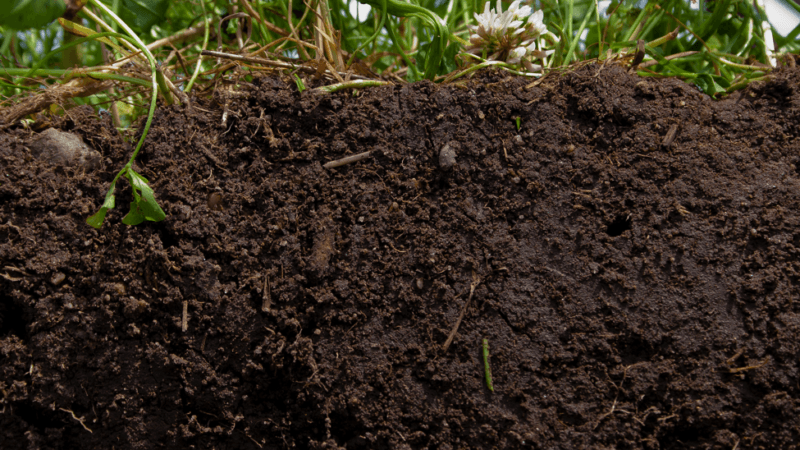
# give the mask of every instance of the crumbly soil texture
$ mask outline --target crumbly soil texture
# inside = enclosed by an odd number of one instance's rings
[[[66,166],[30,152],[37,126],[0,131],[0,447],[4,449],[129,449],[440,448],[791,449],[800,443],[800,137],[800,70],[786,69],[723,100],[713,100],[682,80],[636,77],[621,67],[593,65],[529,86],[532,81],[489,72],[461,85],[441,86],[427,82],[320,94],[273,76],[220,88],[212,98],[159,109],[135,167],[148,180],[168,218],[131,227],[121,223],[133,195],[125,178],[117,183],[116,204],[99,231],[85,223],[100,206],[113,177],[131,155],[133,139],[121,139],[107,116],[78,108],[52,121],[52,127],[78,135],[103,157],[98,166]],[[326,163],[366,151],[367,158],[331,169]]]

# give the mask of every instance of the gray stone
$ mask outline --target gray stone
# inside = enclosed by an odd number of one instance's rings
[[[92,170],[100,166],[102,159],[100,153],[87,146],[79,136],[71,133],[49,128],[35,137],[29,147],[30,147],[33,156],[50,164],[60,166],[80,166],[88,170]]]

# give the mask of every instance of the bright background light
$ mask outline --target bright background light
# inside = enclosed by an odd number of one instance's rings
[[[764,0],[765,5],[764,6],[770,22],[778,33],[785,37],[787,35],[800,24],[800,14],[792,8],[783,0]]]
[[[787,4],[785,0],[763,0],[768,18],[770,22],[774,27],[777,32],[783,36],[787,35],[800,24],[800,13]],[[360,3],[356,0],[349,1],[349,11],[351,15],[359,21],[363,21],[367,19],[371,12],[371,6]],[[605,15],[611,2],[610,0],[602,0],[598,2],[601,15]],[[692,9],[698,9],[698,2],[691,2]],[[647,3],[647,1],[641,0],[638,6],[643,8]]]
[[[351,15],[359,21],[364,21],[368,17],[371,12],[371,6],[360,3],[354,0],[349,3],[349,11]]]

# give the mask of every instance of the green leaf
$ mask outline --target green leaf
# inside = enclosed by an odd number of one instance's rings
[[[304,84],[303,82],[297,74],[294,74],[295,83],[296,83],[299,93],[301,93],[306,89]]]
[[[713,97],[717,94],[726,92],[726,87],[730,84],[723,77],[707,74],[699,74],[693,81],[707,94]]]
[[[122,0],[120,16],[126,23],[139,31],[147,33],[153,25],[163,22],[170,4],[169,0]]]
[[[109,191],[107,193],[103,204],[98,212],[87,219],[87,223],[91,226],[97,229],[100,229],[103,223],[108,210],[115,208],[115,197],[114,195],[116,180],[111,184]]]
[[[66,9],[65,3],[61,0],[0,0],[0,9],[3,13],[0,16],[0,26],[4,26],[16,30],[23,30],[31,28],[38,28],[43,27],[62,15]]]
[[[140,224],[145,221],[145,217],[139,206],[139,202],[134,201],[130,203],[130,210],[126,216],[124,217],[122,222],[127,225],[132,226]]]
[[[58,21],[64,30],[74,35],[84,37],[89,37],[100,33],[64,18],[59,18]],[[106,37],[101,37],[96,39],[111,47],[118,52],[125,56],[129,56],[130,52]]]
[[[136,225],[141,223],[145,220],[157,222],[163,220],[166,216],[164,212],[158,204],[155,199],[153,190],[148,186],[148,180],[131,169],[126,172],[126,176],[129,180],[133,189],[134,200],[130,205],[130,211],[123,219],[123,223],[129,225]]]
[[[87,219],[86,223],[97,229],[101,228],[104,221],[107,213],[110,208],[105,207],[101,207],[99,211]]]
[[[457,53],[460,51],[461,47],[458,43],[452,41],[447,47],[444,53],[443,60],[443,64],[445,68],[445,73],[450,73],[455,72],[458,68],[455,58]]]

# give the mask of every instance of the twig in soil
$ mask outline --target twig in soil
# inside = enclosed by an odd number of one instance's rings
[[[74,419],[80,423],[84,429],[91,433],[93,433],[91,429],[90,429],[85,425],[84,420],[81,416],[81,418],[76,417],[75,413],[73,411],[62,408],[59,408],[59,410],[69,413],[70,413],[73,418]]]
[[[227,165],[226,163],[218,159],[208,148],[201,144],[196,147],[216,165],[224,172],[228,175],[231,173],[225,168]]]
[[[744,353],[744,348],[743,348],[739,350],[732,356],[732,357],[727,360],[726,359],[726,363],[729,367],[733,365],[736,359]]]
[[[14,282],[23,280],[25,278],[16,278],[9,275],[5,273],[0,273],[0,277],[1,277]]]
[[[626,378],[628,370],[642,364],[642,361],[625,367],[623,373],[623,377],[618,387],[614,382],[609,379],[611,383],[617,390],[617,392],[614,400],[612,406],[608,412],[600,416],[592,429],[596,429],[605,418],[611,415],[616,411],[623,413],[632,414],[631,412],[623,409],[617,409],[616,406],[618,401],[619,393]]]
[[[182,311],[181,328],[182,332],[186,332],[188,328],[188,300],[184,300],[183,305]]]
[[[764,366],[770,361],[770,357],[768,355],[761,363],[754,365],[750,365],[745,367],[735,368],[730,368],[728,372],[733,374],[742,372],[750,370],[762,368]]]
[[[267,312],[270,310],[271,302],[270,284],[269,280],[268,275],[265,275],[265,279],[262,297],[262,312]]]
[[[455,324],[442,348],[443,352],[447,352],[447,351],[453,340],[455,336],[469,306],[474,293],[475,289],[480,282],[480,279],[473,270],[472,274],[473,280],[470,286],[470,293],[468,298],[463,307]]]
[[[604,414],[600,417],[595,425],[592,430],[596,429],[603,420],[604,419],[615,412],[618,399],[616,397],[609,412],[608,412]],[[620,409],[619,411],[622,412],[629,413],[630,415],[630,412],[625,410]]]
[[[262,445],[252,437],[248,434],[246,432],[242,431],[242,433],[258,446],[259,448],[263,448],[263,445]]]
[[[671,414],[671,415],[666,417],[657,419],[657,422],[665,422],[670,419],[674,418],[678,416],[677,414]]]
[[[673,124],[668,131],[662,143],[662,148],[666,149],[672,144],[676,137],[679,126],[678,124]]]
[[[367,151],[359,154],[353,155],[329,162],[323,165],[323,168],[330,169],[338,167],[363,160],[369,157],[371,152]]]

